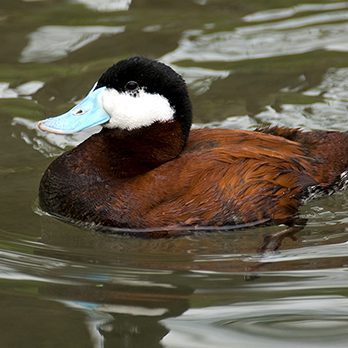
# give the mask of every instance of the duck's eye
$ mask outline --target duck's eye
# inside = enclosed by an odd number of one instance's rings
[[[125,86],[125,90],[132,91],[134,91],[138,89],[139,87],[138,83],[135,81],[128,81]]]

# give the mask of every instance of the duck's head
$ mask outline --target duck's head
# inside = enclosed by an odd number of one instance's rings
[[[151,126],[156,123],[168,123],[179,124],[184,142],[186,142],[192,122],[191,104],[185,83],[181,76],[168,66],[162,63],[142,57],[134,57],[121,61],[107,69],[102,75],[85,98],[69,111],[59,116],[49,118],[39,122],[38,126],[41,130],[61,134],[71,134],[93,126],[100,125],[105,128],[123,130],[130,132]]]

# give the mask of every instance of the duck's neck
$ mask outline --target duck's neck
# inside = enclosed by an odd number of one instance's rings
[[[183,136],[180,124],[176,122],[168,122],[164,123],[156,123],[150,126],[135,130],[130,131],[118,129],[110,129],[104,128],[98,135],[107,161],[114,176],[119,177],[131,177],[142,174],[156,167],[177,157],[182,151],[185,145],[186,141]]]

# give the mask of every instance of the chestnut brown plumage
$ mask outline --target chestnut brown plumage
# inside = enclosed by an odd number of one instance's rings
[[[306,197],[308,188],[315,186],[325,190],[337,183],[342,172],[348,168],[348,134],[332,132],[305,132],[281,128],[268,128],[261,132],[219,129],[193,129],[185,149],[177,134],[180,128],[169,124],[155,124],[138,133],[125,131],[103,130],[76,148],[64,154],[53,162],[43,178],[40,190],[40,205],[49,212],[75,219],[110,226],[135,228],[194,225],[218,226],[240,224],[259,221],[292,224],[302,199]],[[331,155],[327,150],[334,151],[335,155]]]

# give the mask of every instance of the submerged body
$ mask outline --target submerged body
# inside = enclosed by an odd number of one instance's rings
[[[122,228],[152,228],[170,226],[217,226],[256,223],[284,223],[291,226],[295,221],[300,203],[315,189],[326,191],[344,179],[343,174],[348,168],[348,134],[336,132],[302,132],[296,129],[280,128],[267,128],[256,131],[217,129],[194,129],[189,133],[191,122],[191,113],[189,101],[183,107],[175,94],[180,88],[176,86],[169,92],[161,93],[168,97],[170,108],[162,102],[161,109],[167,114],[160,119],[155,118],[141,126],[138,121],[131,123],[126,109],[110,120],[109,125],[74,149],[65,153],[54,161],[44,174],[40,186],[40,206],[47,212],[74,220]],[[119,82],[121,74],[118,69],[105,73],[97,84],[118,90],[117,84],[129,86],[127,78]],[[116,108],[107,106],[110,114],[115,113]],[[171,107],[175,116],[170,119]],[[47,130],[48,126],[44,124],[41,128]],[[118,78],[112,87],[113,79]]]

